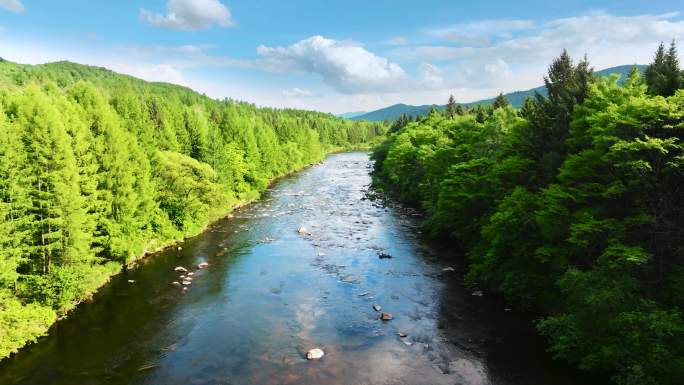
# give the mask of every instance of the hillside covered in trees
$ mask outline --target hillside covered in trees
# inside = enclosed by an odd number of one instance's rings
[[[620,76],[596,77],[586,59],[575,65],[565,52],[551,64],[545,82],[548,97],[538,94],[516,109],[499,100],[495,106],[470,110],[453,108],[445,113],[434,110],[427,117],[397,122],[386,142],[374,150],[376,186],[409,203],[422,206],[426,213],[425,229],[430,235],[457,243],[469,259],[470,267],[466,280],[469,284],[502,294],[512,302],[543,315],[536,324],[538,331],[549,338],[551,353],[582,368],[613,372],[615,382],[622,385],[677,385],[684,380],[684,149],[684,83],[674,42],[668,51],[662,44],[643,75],[635,69],[620,83]]]
[[[150,83],[102,69],[64,62],[33,66],[0,61],[0,285],[0,359],[43,334],[52,323],[78,303],[86,299],[112,275],[142,255],[201,231],[212,221],[228,214],[236,204],[256,199],[274,178],[321,160],[328,152],[367,145],[384,132],[383,125],[349,121],[319,112],[262,108],[243,102],[211,99],[177,85]]]
[[[384,121],[394,121],[403,117],[408,118],[414,118],[423,116],[427,116],[431,109],[435,108],[440,111],[444,111],[448,105],[417,105],[397,104],[369,112],[359,113],[354,113],[350,116],[343,116],[353,120]],[[511,105],[518,108],[522,106],[525,100],[537,93],[546,96],[546,89],[543,85],[531,89],[503,94]],[[631,70],[635,67],[644,72],[646,65],[623,65],[609,68],[594,72],[598,76],[607,76],[611,74],[621,74],[623,81]],[[461,107],[472,108],[480,105],[485,106],[493,104],[497,97],[486,99],[465,103],[460,103]]]

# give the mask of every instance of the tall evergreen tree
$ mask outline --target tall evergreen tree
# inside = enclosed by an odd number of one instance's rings
[[[493,109],[504,108],[510,105],[510,104],[507,99],[503,94],[501,91],[500,93],[495,99],[493,103]]]
[[[48,96],[36,86],[29,86],[16,103],[16,118],[24,133],[23,140],[27,155],[27,168],[30,172],[31,194],[31,213],[34,218],[29,227],[31,249],[32,271],[44,274],[49,273],[53,265],[70,264],[89,259],[92,255],[90,248],[92,234],[82,231],[89,219],[85,199],[81,194],[78,169],[71,146],[71,141],[64,126],[65,120],[56,107],[57,103],[53,99],[59,96]]]
[[[670,48],[666,51],[663,43],[660,44],[654,56],[654,58],[645,71],[645,77],[648,88],[650,94],[654,95],[669,96],[674,95],[675,91],[683,86],[684,81],[682,77],[682,73],[679,67],[676,45],[674,40],[670,43]]]
[[[453,95],[450,95],[447,103],[445,113],[448,118],[452,119],[458,114],[457,111],[457,104]]]

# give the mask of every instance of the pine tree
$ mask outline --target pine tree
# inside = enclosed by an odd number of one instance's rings
[[[29,86],[17,102],[17,121],[24,131],[23,140],[27,155],[27,168],[30,174],[30,181],[32,206],[30,210],[34,218],[29,227],[32,267],[33,272],[45,274],[49,273],[53,264],[57,266],[79,262],[92,256],[90,248],[92,234],[82,231],[88,221],[88,216],[85,199],[80,192],[80,183],[78,169],[71,146],[71,142],[64,125],[65,120],[58,110],[54,98],[34,86]]]
[[[140,254],[144,248],[141,233],[149,222],[140,207],[151,207],[150,201],[153,197],[149,196],[150,191],[144,187],[150,174],[146,165],[147,161],[134,138],[121,127],[118,117],[103,97],[91,84],[79,83],[71,91],[71,95],[84,111],[88,126],[93,136],[93,148],[97,155],[100,168],[98,183],[98,194],[103,203],[98,220],[98,234],[101,240],[104,255],[125,262],[135,255]]]
[[[0,111],[0,289],[16,290],[16,282],[19,276],[18,269],[22,264],[27,262],[29,254],[26,229],[33,220],[29,213],[30,205],[28,186],[28,177],[26,173],[26,159],[21,140],[21,134],[16,125],[7,122],[4,112]]]
[[[683,86],[682,74],[679,68],[676,45],[675,41],[673,40],[667,52],[663,43],[661,42],[654,56],[654,58],[645,71],[645,77],[648,88],[650,94],[654,95],[669,96],[674,95],[675,91]]]
[[[510,105],[506,97],[500,91],[500,93],[495,99],[493,103],[493,109],[504,108]]]
[[[457,111],[457,106],[458,106],[455,100],[453,95],[450,95],[446,107],[445,113],[448,118],[452,119],[458,114]]]

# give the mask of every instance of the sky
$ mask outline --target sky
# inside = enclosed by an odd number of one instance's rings
[[[577,60],[586,54],[595,70],[626,64],[648,64],[659,42],[684,39],[684,0],[644,1],[587,1],[579,0],[549,1],[363,0],[190,0],[108,1],[0,0],[0,57],[20,63],[35,64],[63,60],[99,66],[152,81],[163,81],[187,86],[212,97],[244,100],[263,106],[303,108],[335,113],[369,111],[397,103],[418,104],[444,104],[451,93],[461,103],[540,85],[547,66],[565,48]]]

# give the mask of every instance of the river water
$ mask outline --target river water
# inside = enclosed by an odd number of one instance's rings
[[[0,384],[63,385],[142,384],[148,385],[277,384],[448,384],[575,385],[591,383],[582,374],[549,359],[543,341],[535,335],[527,315],[508,310],[504,303],[490,295],[476,296],[461,286],[462,267],[449,256],[449,245],[429,245],[419,240],[417,213],[364,198],[370,182],[370,161],[364,152],[331,155],[325,162],[276,182],[260,202],[236,211],[233,218],[220,221],[203,234],[182,243],[182,250],[167,250],[144,260],[139,267],[116,277],[90,301],[51,328],[50,335],[0,364]],[[185,266],[195,273],[187,291],[169,283],[180,280],[175,266]],[[320,361],[306,361],[307,350],[320,347],[326,354]],[[394,315],[392,321],[382,321],[373,304]],[[210,264],[206,269],[195,268],[203,260]],[[378,258],[383,252],[393,258]]]

